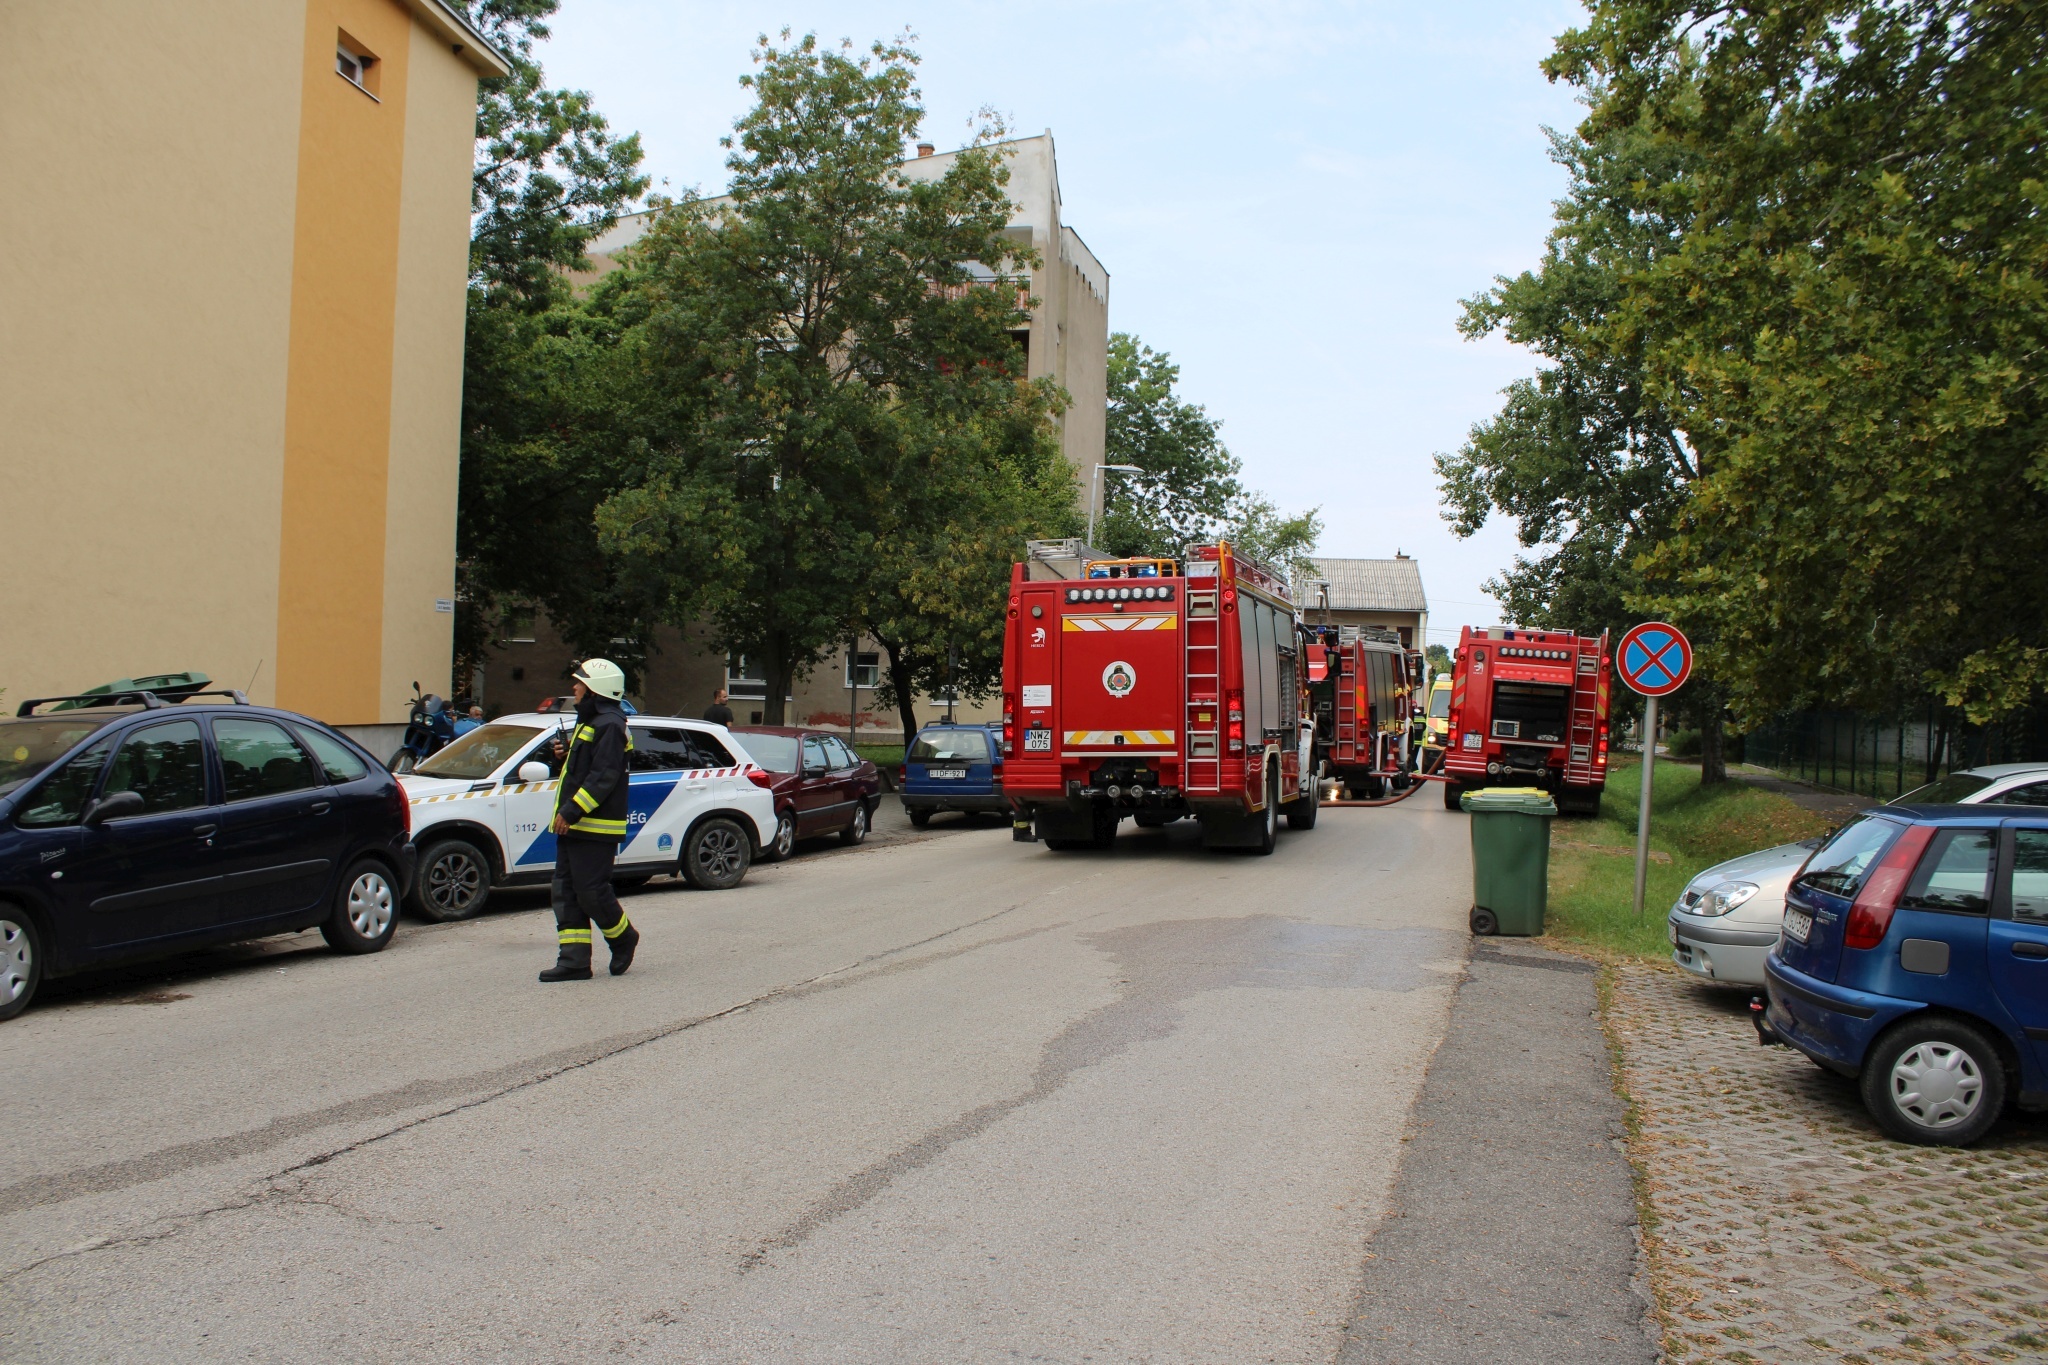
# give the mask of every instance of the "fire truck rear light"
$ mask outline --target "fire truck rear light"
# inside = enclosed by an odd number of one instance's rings
[[[1244,715],[1242,690],[1232,689],[1226,693],[1226,736],[1228,751],[1241,754],[1244,750]],[[1226,601],[1230,594],[1226,589]]]
[[[1004,693],[1002,699],[1001,725],[1002,729],[1002,749],[1005,757],[1011,756],[1014,751],[1014,721],[1015,699],[1014,694]]]

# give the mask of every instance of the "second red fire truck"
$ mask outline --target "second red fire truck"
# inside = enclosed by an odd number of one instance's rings
[[[1296,830],[1314,827],[1319,789],[1310,772],[1311,729],[1301,705],[1303,637],[1282,575],[1222,545],[1193,548],[1186,560],[1093,558],[1075,543],[1034,544],[1032,560],[1015,566],[1008,604],[1002,702],[1003,782],[1015,812],[1015,837],[1060,849],[1108,846],[1124,817],[1146,827],[1191,817],[1200,824],[1204,845],[1272,852],[1282,816]]]
[[[1551,630],[1464,627],[1454,663],[1443,772],[1452,780],[1445,784],[1445,806],[1458,810],[1460,792],[1486,786],[1537,786],[1552,792],[1563,814],[1597,814],[1607,771],[1611,660],[1606,634],[1596,637]]]

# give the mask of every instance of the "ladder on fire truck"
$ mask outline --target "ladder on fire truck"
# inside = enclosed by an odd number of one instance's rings
[[[1595,767],[1600,713],[1604,699],[1599,694],[1602,684],[1601,662],[1607,643],[1606,634],[1597,637],[1579,636],[1577,642],[1565,778],[1569,785],[1592,785],[1596,779]]]
[[[1220,683],[1219,582],[1214,577],[1205,579],[1183,578],[1185,621],[1186,790],[1211,794],[1220,790],[1220,740],[1223,697]]]

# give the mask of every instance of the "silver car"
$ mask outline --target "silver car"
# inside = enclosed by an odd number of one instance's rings
[[[1694,877],[1670,909],[1668,921],[1673,963],[1703,980],[1760,988],[1764,982],[1764,961],[1778,941],[1787,888],[1813,848],[1821,841],[1816,839],[1762,850],[1715,865]],[[2048,763],[1997,764],[1957,772],[1907,793],[1890,804],[2002,804],[2048,807]]]

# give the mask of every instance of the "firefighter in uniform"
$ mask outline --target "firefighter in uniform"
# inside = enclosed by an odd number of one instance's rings
[[[577,716],[562,774],[552,829],[558,840],[553,900],[557,923],[558,957],[554,966],[538,975],[541,982],[591,979],[593,922],[610,948],[609,972],[616,977],[628,971],[640,937],[616,897],[610,879],[619,844],[626,837],[629,791],[626,757],[632,746],[622,702],[625,680],[621,669],[608,659],[589,659],[573,674]]]

